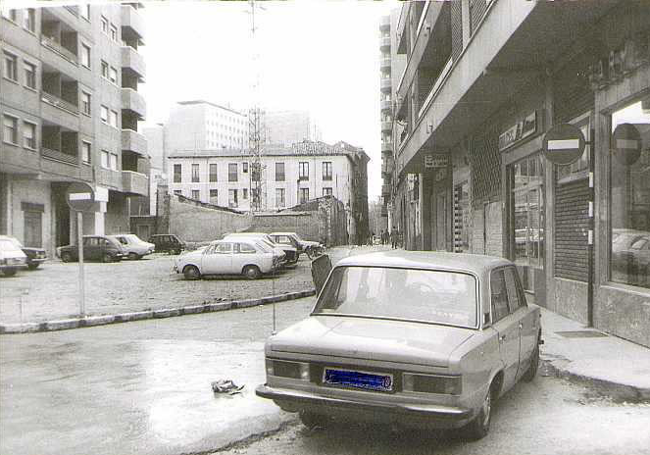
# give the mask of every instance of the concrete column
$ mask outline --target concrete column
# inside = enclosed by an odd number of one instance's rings
[[[433,219],[431,211],[431,201],[433,186],[433,175],[430,171],[426,171],[420,174],[420,186],[419,190],[421,227],[421,241],[420,250],[433,250],[432,235],[432,223]]]

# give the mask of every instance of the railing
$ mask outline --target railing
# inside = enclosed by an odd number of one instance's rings
[[[387,57],[383,57],[380,61],[380,67],[383,68],[389,68],[390,70],[391,64],[391,58]]]
[[[434,96],[440,87],[453,66],[453,59],[450,57],[445,66],[439,75],[437,79],[418,113],[418,118],[420,118],[424,111],[428,107]]]
[[[380,84],[380,86],[382,89],[391,87],[391,79],[389,78],[382,78]]]
[[[392,151],[392,142],[383,142],[382,140],[381,146],[381,150],[384,151]]]
[[[390,36],[386,37],[381,37],[380,42],[380,46],[383,47],[390,47],[391,43]]]
[[[66,9],[72,14],[77,17],[79,16],[79,11],[77,6],[69,5],[64,6],[65,10]]]
[[[78,160],[77,156],[65,153],[60,151],[47,148],[41,148],[41,155],[45,158],[57,161],[76,166],[78,165]]]
[[[67,60],[76,65],[78,64],[78,59],[76,55],[69,50],[64,47],[58,42],[53,38],[42,34],[41,41],[42,45],[46,47],[54,52],[58,54],[63,58]]]
[[[381,123],[381,130],[384,131],[388,131],[392,130],[392,121],[388,120],[383,120]]]
[[[63,110],[69,113],[75,115],[79,114],[78,107],[71,103],[46,92],[42,90],[41,95],[41,100],[53,106]]]
[[[380,106],[381,110],[390,110],[391,108],[391,100],[381,100],[380,102]]]

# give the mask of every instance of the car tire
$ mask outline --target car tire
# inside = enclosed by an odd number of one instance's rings
[[[486,436],[489,432],[492,413],[493,402],[496,396],[494,388],[494,381],[490,387],[482,404],[479,414],[468,424],[463,428],[465,439],[472,441],[476,441],[481,439]]]
[[[188,280],[196,280],[201,278],[201,274],[199,270],[196,266],[191,265],[187,265],[183,270],[183,274],[185,279]]]
[[[309,430],[313,430],[317,428],[326,428],[329,420],[326,416],[306,411],[299,411],[299,417],[303,425],[309,429]]]
[[[15,275],[17,273],[17,269],[15,268],[5,268],[2,272],[3,276],[7,277],[11,277]]]
[[[143,257],[137,254],[138,253],[131,252],[128,254],[128,258],[131,260],[138,260],[142,258]]]
[[[531,355],[530,364],[528,369],[525,373],[522,378],[525,382],[529,382],[533,381],[537,373],[539,366],[540,359],[539,342],[537,342],[532,354]]]
[[[251,280],[259,278],[261,275],[260,269],[257,266],[253,265],[248,265],[243,268],[242,273],[246,278]]]
[[[39,266],[41,264],[36,263],[32,263],[28,265],[28,269],[31,270],[36,270]]]
[[[109,253],[106,253],[102,255],[102,262],[104,263],[108,263],[113,262],[114,259],[113,258]]]
[[[62,262],[72,262],[73,258],[72,259],[72,254],[68,252],[65,252],[61,254],[61,258]]]

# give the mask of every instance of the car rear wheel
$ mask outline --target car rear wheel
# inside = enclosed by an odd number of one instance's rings
[[[326,416],[305,411],[300,411],[299,414],[300,419],[304,426],[311,430],[318,428],[326,428],[329,420]]]
[[[528,369],[524,375],[523,375],[522,379],[527,382],[531,382],[535,377],[537,373],[539,367],[540,357],[539,346],[539,342],[537,342],[532,354],[531,355],[530,364]]]
[[[201,274],[199,270],[196,266],[188,265],[190,266],[186,266],[183,270],[183,273],[186,280],[196,280],[200,278]]]
[[[137,253],[131,252],[128,254],[128,258],[132,260],[137,260],[141,259],[142,256],[138,255]]]
[[[260,277],[261,273],[258,267],[253,265],[245,266],[242,272],[244,276],[248,279],[256,279]]]
[[[113,262],[113,257],[108,253],[106,253],[102,255],[102,262],[105,263]]]
[[[493,382],[485,397],[478,415],[468,424],[464,428],[465,435],[468,440],[475,441],[483,438],[489,433],[491,418],[493,401],[496,396],[494,382]]]
[[[71,262],[73,258],[72,259],[72,254],[68,252],[65,252],[61,254],[61,260],[64,262]]]

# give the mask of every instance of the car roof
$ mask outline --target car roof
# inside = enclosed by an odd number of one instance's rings
[[[248,238],[238,238],[237,240],[224,238],[225,239],[220,239],[212,241],[210,244],[227,243],[251,243],[255,244],[258,239]]]
[[[513,265],[511,261],[498,257],[474,254],[421,251],[409,251],[397,250],[393,251],[378,252],[351,256],[339,261],[335,266],[364,266],[410,268],[438,270],[450,270],[471,272],[479,276],[496,267],[507,265]]]
[[[231,236],[265,236],[269,235],[269,234],[261,232],[240,232],[238,233],[230,233],[226,235],[226,237]]]

